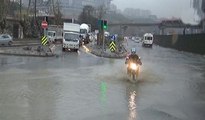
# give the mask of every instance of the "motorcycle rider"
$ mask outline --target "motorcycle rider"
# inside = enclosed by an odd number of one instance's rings
[[[131,49],[131,54],[126,57],[126,59],[125,64],[129,64],[128,65],[132,62],[137,64],[142,65],[140,58],[136,53],[136,49],[134,48]],[[129,71],[131,70],[129,69],[131,68],[127,67],[127,72],[130,73]]]

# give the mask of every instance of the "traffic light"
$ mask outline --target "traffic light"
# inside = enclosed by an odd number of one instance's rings
[[[106,30],[107,28],[107,20],[103,20],[103,29]]]
[[[104,21],[102,20],[100,20],[100,26],[103,31],[104,27],[103,29],[104,24]]]
[[[107,21],[108,20],[98,20],[98,24],[101,30],[106,30],[108,28]]]

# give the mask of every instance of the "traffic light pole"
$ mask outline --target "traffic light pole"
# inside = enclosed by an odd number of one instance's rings
[[[44,30],[44,36],[47,36],[46,29],[45,27]],[[44,17],[44,21],[46,21],[46,17]]]
[[[105,48],[105,39],[104,32],[104,28],[102,31],[102,34],[103,46],[102,50],[104,54]]]
[[[44,27],[44,36],[46,36],[46,29]]]
[[[102,43],[102,53],[104,53],[105,49],[105,37],[104,32],[106,28],[107,30],[107,20],[98,20],[98,24],[100,31],[100,43]],[[102,41],[101,42],[101,40],[102,40]]]

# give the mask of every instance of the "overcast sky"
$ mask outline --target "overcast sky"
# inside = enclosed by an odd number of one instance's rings
[[[196,21],[198,18],[196,14],[194,12],[193,8],[191,8],[190,1],[192,0],[113,0],[113,2],[118,8],[119,9],[123,10],[123,9],[128,7],[132,8],[136,8],[145,9],[151,10],[152,14],[157,15],[159,18],[166,17],[172,18],[173,17],[181,18],[184,22],[189,23],[196,23]]]

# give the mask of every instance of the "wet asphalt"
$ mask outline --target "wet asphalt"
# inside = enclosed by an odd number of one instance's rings
[[[183,120],[204,120],[205,114],[205,56],[160,47],[155,45],[153,48],[143,48],[140,43],[129,41],[126,47],[129,48],[135,47],[142,60],[141,72],[139,82],[133,83],[128,80],[126,73],[126,68],[124,64],[124,59],[112,59],[97,57],[82,49],[77,52],[61,52],[61,47],[57,48],[57,52],[60,56],[49,58],[28,57],[8,56],[0,55],[0,120],[97,120]]]

